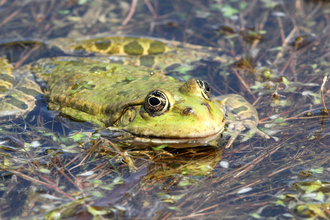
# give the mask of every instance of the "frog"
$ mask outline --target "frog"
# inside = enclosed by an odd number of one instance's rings
[[[210,48],[199,47],[198,45],[183,45],[177,42],[154,39],[116,36],[87,39],[73,39],[61,38],[44,42],[48,47],[63,51],[69,56],[52,58],[43,58],[14,70],[10,63],[4,58],[0,58],[1,65],[0,70],[0,117],[23,115],[31,111],[35,106],[35,99],[41,96],[45,98],[49,110],[58,111],[61,115],[77,121],[89,122],[102,129],[102,134],[129,142],[156,145],[165,144],[178,147],[188,147],[203,146],[213,144],[222,134],[226,129],[230,139],[224,148],[230,147],[238,135],[247,129],[253,136],[254,132],[264,138],[270,137],[258,129],[258,114],[255,108],[241,96],[236,94],[231,94],[215,97],[211,96],[211,87],[205,80],[191,78],[183,82],[165,74],[166,67],[175,63],[189,63],[209,56]],[[234,117],[225,119],[227,114]]]

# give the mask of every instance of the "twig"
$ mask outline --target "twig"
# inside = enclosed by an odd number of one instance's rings
[[[90,155],[98,145],[101,141],[97,141],[89,151],[86,155],[79,163],[79,164],[69,169],[70,170],[72,170],[82,165],[82,164]]]
[[[22,8],[21,8],[17,10],[10,15],[6,18],[0,23],[0,28],[5,24],[7,23],[18,14],[21,12]]]
[[[286,44],[284,30],[282,22],[280,17],[278,16],[276,16],[279,28],[281,38],[282,42],[282,45],[285,45]]]
[[[144,0],[144,2],[147,6],[149,10],[153,16],[154,20],[155,19],[158,17],[157,14],[153,8],[150,2],[148,1],[150,0]]]
[[[137,3],[138,0],[132,0],[132,2],[129,13],[125,19],[122,23],[123,26],[124,24],[124,26],[129,22],[133,15],[135,11]]]
[[[322,85],[321,86],[321,95],[322,103],[324,108],[324,112],[329,115],[329,113],[327,109],[324,101],[324,97],[323,93],[325,84],[327,80],[327,76],[324,76]]]
[[[70,182],[75,186],[78,190],[83,191],[83,189],[81,185],[79,185],[76,183],[71,179],[70,178],[70,177],[65,174],[63,170],[65,168],[61,168],[55,165],[56,168],[58,172],[59,172]]]
[[[9,169],[5,171],[7,171],[17,175],[18,176],[22,177],[24,179],[32,182],[38,184],[51,188],[55,190],[65,196],[71,200],[74,200],[74,198],[63,191],[58,187],[54,184],[49,184],[39,180],[32,177],[19,172],[15,170],[9,170]]]
[[[238,73],[236,69],[233,69],[233,71],[236,76],[240,81],[247,91],[253,96],[254,100],[256,100],[256,97],[255,96],[251,91],[245,82],[242,78]]]
[[[35,45],[30,51],[29,49],[29,52],[25,55],[17,62],[16,63],[14,67],[15,69],[22,65],[22,64],[33,52],[39,48],[40,48],[41,44],[39,44]]]

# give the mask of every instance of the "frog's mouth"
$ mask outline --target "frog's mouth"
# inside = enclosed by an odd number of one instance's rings
[[[124,131],[129,133],[134,136],[131,140],[133,142],[141,143],[160,144],[180,144],[199,145],[206,145],[210,142],[219,138],[224,129],[223,127],[222,129],[217,132],[214,133],[206,136],[192,137],[169,137],[149,136],[137,135],[128,131]]]
[[[97,131],[102,136],[106,138],[113,138],[117,140],[128,142],[132,142],[140,144],[149,144],[153,145],[166,144],[176,145],[179,147],[180,143],[184,145],[181,147],[186,147],[201,146],[206,145],[215,140],[219,138],[224,129],[223,127],[218,131],[209,135],[192,137],[186,136],[188,137],[165,137],[148,135],[148,136],[144,135],[136,134],[130,131],[124,129],[120,129],[113,127],[108,127],[108,128]]]

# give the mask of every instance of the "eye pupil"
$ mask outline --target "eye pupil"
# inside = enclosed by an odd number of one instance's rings
[[[209,83],[204,82],[205,90],[208,92],[210,92],[210,88],[208,84]]]
[[[156,106],[160,104],[160,100],[158,98],[152,97],[149,99],[149,104],[153,106]]]
[[[144,103],[144,107],[147,112],[152,116],[157,116],[162,114],[168,110],[170,105],[169,102],[168,98],[164,92],[160,90],[153,90],[147,95]]]

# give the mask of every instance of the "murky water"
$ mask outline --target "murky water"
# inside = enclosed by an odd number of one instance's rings
[[[56,57],[58,51],[48,51],[40,43],[58,37],[79,37],[93,35],[129,35],[160,38],[221,49],[209,59],[202,59],[196,69],[189,71],[171,70],[170,74],[183,81],[191,76],[202,78],[210,83],[214,95],[232,93],[241,94],[257,108],[260,120],[259,127],[274,138],[266,141],[256,136],[245,142],[236,141],[231,149],[214,148],[162,149],[140,149],[133,145],[117,145],[94,136],[95,141],[82,134],[72,135],[80,131],[94,131],[95,127],[89,124],[71,121],[56,112],[48,111],[42,97],[38,98],[37,108],[25,117],[1,123],[0,161],[1,165],[0,196],[1,218],[45,218],[50,219],[101,216],[108,218],[174,219],[181,218],[196,219],[248,219],[259,218],[288,219],[303,217],[329,219],[329,187],[327,183],[329,172],[328,116],[321,114],[319,110],[323,108],[320,90],[324,77],[329,74],[330,49],[329,45],[330,3],[326,1],[289,0],[285,1],[252,0],[248,1],[162,1],[154,0],[138,1],[136,5],[121,0],[19,1],[0,0],[0,54],[10,60],[16,68],[42,57]],[[329,106],[329,84],[325,83],[323,92],[325,105]]]

